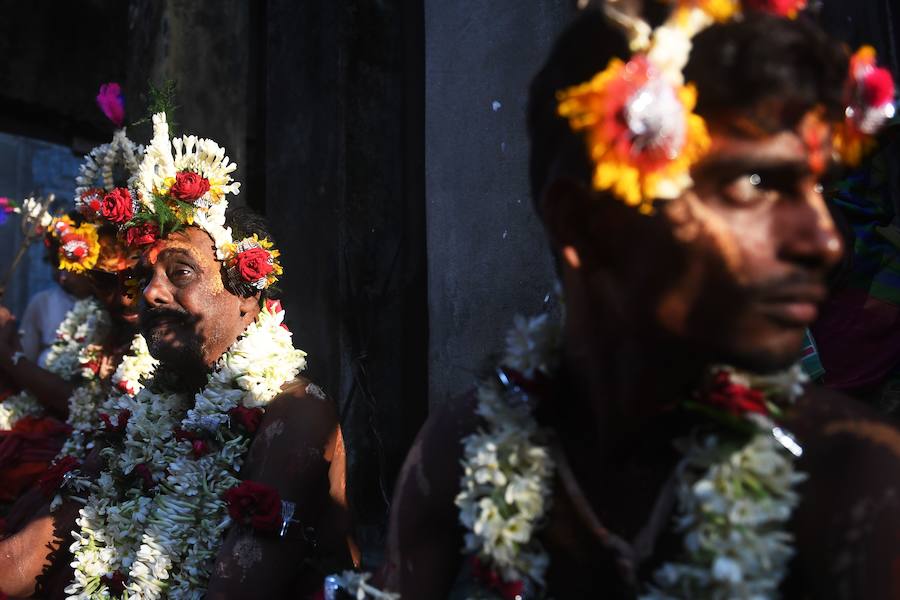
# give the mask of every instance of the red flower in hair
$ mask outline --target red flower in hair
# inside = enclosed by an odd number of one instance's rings
[[[259,531],[268,532],[274,532],[278,530],[281,524],[281,502],[279,493],[275,488],[255,481],[246,480],[225,492],[224,498],[228,506],[229,515],[235,522],[250,526]]]
[[[58,461],[47,470],[38,480],[37,484],[44,497],[51,500],[61,486],[66,474],[79,467],[80,463],[74,456],[65,456]]]
[[[265,277],[273,271],[273,260],[268,250],[260,247],[252,247],[237,254],[236,261],[236,265],[239,273],[243,280],[247,282],[254,282]]]
[[[152,244],[156,241],[159,235],[159,228],[155,223],[145,222],[138,225],[131,227],[126,230],[126,243],[130,246],[144,246]]]
[[[711,388],[707,393],[704,399],[712,406],[726,411],[735,416],[739,417],[749,413],[768,414],[768,409],[765,403],[765,398],[763,393],[732,381],[731,374],[725,371],[719,371],[714,377]]]
[[[87,217],[91,217],[100,213],[102,208],[102,201],[105,195],[105,191],[101,188],[91,188],[81,193],[79,206],[80,212]]]
[[[207,179],[196,173],[189,171],[183,171],[176,174],[176,180],[171,186],[169,191],[170,195],[177,199],[185,201],[190,201],[195,200],[201,197],[210,189],[210,185]]]
[[[261,422],[263,415],[262,409],[258,408],[249,408],[238,405],[227,412],[232,421],[232,425],[236,424],[242,426],[250,436],[255,434]]]
[[[103,197],[101,211],[102,216],[113,223],[120,224],[129,221],[134,215],[134,209],[132,197],[129,191],[124,188],[116,188]]]
[[[743,0],[745,8],[768,13],[787,18],[795,18],[799,12],[805,8],[807,4],[807,0]]]

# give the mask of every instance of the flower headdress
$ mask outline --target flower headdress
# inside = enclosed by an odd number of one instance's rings
[[[76,178],[75,203],[76,209],[93,222],[101,217],[116,222],[109,210],[119,205],[114,199],[107,199],[108,195],[129,196],[128,190],[135,182],[144,152],[143,146],[135,144],[127,136],[124,125],[124,102],[119,84],[115,83],[102,84],[97,97],[98,106],[117,128],[111,142],[93,148],[80,167],[80,173]],[[116,167],[123,168],[126,179],[124,187],[116,187],[115,174]]]
[[[610,191],[627,204],[638,207],[643,213],[652,213],[654,200],[676,198],[693,184],[689,170],[708,152],[710,140],[704,120],[693,112],[697,96],[696,88],[684,82],[683,70],[688,61],[693,36],[714,23],[742,17],[743,11],[765,12],[792,19],[807,5],[805,0],[671,0],[675,7],[669,19],[655,30],[641,19],[626,15],[607,3],[603,6],[606,15],[626,32],[633,55],[627,63],[615,58],[588,82],[557,92],[558,115],[567,119],[573,131],[585,133],[590,158],[594,164],[593,187],[600,191]],[[893,83],[888,72],[875,66],[873,50],[866,48],[853,58],[847,89],[847,121],[836,129],[835,148],[847,163],[858,157],[865,142],[893,113]]]
[[[896,112],[894,103],[895,87],[891,73],[886,69],[877,66],[875,49],[870,46],[863,46],[851,57],[848,76],[845,86],[845,120],[837,126],[834,140],[836,149],[843,161],[852,167],[859,164],[863,155],[874,146],[874,137],[887,121],[893,118]]]
[[[235,240],[225,222],[228,194],[239,194],[240,185],[231,176],[237,165],[229,160],[224,149],[214,141],[190,135],[170,138],[165,112],[153,115],[153,137],[141,163],[131,205],[124,196],[118,204],[122,208],[119,223],[123,226],[128,243],[137,246],[146,246],[168,233],[189,225],[200,228],[211,237],[215,245],[217,258],[224,263],[232,283],[246,291],[263,290],[276,282],[283,269],[277,261],[279,254],[268,239],[260,239],[256,236]]]
[[[97,263],[100,253],[97,225],[86,221],[78,226],[69,216],[64,216],[53,219],[48,229],[49,234],[59,243],[58,257],[60,269],[80,273],[93,269]]]

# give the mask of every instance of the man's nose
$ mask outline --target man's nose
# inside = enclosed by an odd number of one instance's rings
[[[166,279],[162,273],[157,272],[153,275],[143,291],[143,297],[147,304],[152,307],[165,306],[173,303],[173,298]]]
[[[844,250],[842,239],[819,187],[809,189],[804,198],[792,203],[787,215],[787,226],[782,228],[781,258],[815,268],[830,269],[838,263]]]

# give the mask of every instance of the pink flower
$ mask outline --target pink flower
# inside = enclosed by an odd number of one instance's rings
[[[119,83],[111,82],[106,84],[102,84],[96,98],[97,104],[110,121],[118,127],[122,127],[124,123],[124,99],[121,92],[121,88]]]

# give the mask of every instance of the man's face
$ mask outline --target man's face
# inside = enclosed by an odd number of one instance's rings
[[[221,279],[221,264],[215,258],[214,246],[209,236],[199,228],[189,227],[159,241],[144,254],[141,265],[144,284],[140,315],[140,329],[147,341],[151,354],[163,362],[186,370],[211,367],[255,317],[255,300],[238,297],[226,290]]]
[[[135,288],[132,284],[135,278],[136,264],[118,273],[110,273],[98,270],[90,271],[88,275],[92,284],[92,293],[105,307],[114,321],[129,329],[137,328],[138,322],[138,295]]]
[[[644,322],[636,328],[679,344],[687,351],[709,360],[762,371],[783,368],[796,360],[806,327],[816,318],[818,304],[826,297],[825,275],[840,257],[841,243],[823,199],[819,182],[824,151],[820,137],[806,131],[807,125],[765,136],[752,136],[733,131],[711,131],[713,146],[707,158],[693,170],[694,187],[677,199],[664,204],[648,219],[623,206],[592,229],[594,251],[582,252],[587,292],[599,309],[608,303],[611,278],[619,307],[631,320]],[[618,248],[597,236],[620,238]],[[595,266],[608,274],[600,278],[590,273]]]

